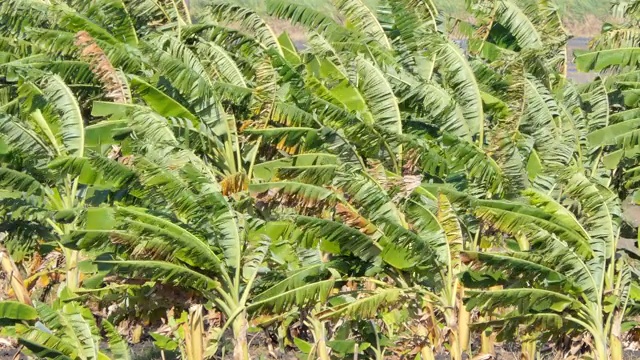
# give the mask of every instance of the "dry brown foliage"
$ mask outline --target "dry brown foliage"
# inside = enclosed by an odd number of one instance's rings
[[[93,37],[87,31],[79,31],[75,36],[75,45],[81,50],[80,55],[83,60],[88,62],[91,70],[101,83],[105,91],[107,98],[117,103],[127,103],[131,102],[128,86],[121,78],[117,71],[113,66],[102,48],[98,45]]]

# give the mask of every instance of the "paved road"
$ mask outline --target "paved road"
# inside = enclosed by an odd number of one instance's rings
[[[570,40],[568,45],[569,51],[569,57],[570,61],[568,69],[569,71],[569,77],[580,83],[590,82],[595,76],[595,74],[587,73],[582,73],[578,72],[573,61],[573,51],[576,50],[587,49],[590,39],[586,38],[574,38]]]

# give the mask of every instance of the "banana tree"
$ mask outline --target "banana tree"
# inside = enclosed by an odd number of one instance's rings
[[[455,359],[461,359],[469,340],[469,318],[462,304],[462,289],[458,279],[463,267],[460,256],[466,236],[447,197],[421,187],[419,176],[400,176],[385,172],[381,166],[364,171],[338,164],[306,165],[279,164],[274,172],[275,181],[250,185],[250,189],[266,214],[291,219],[299,245],[330,254],[332,261],[361,264],[353,269],[366,269],[376,275],[367,278],[345,265],[336,268],[353,287],[349,293],[339,292],[329,298],[329,304],[338,303],[320,311],[319,320],[332,320],[340,317],[377,318],[377,309],[412,309],[418,312],[415,316],[430,319],[426,323],[416,322],[414,331],[423,331],[430,341],[418,346],[424,356],[433,357],[443,343]],[[373,283],[373,287],[365,286],[368,281]]]
[[[293,5],[286,1],[271,1],[271,12],[305,26],[319,27],[321,34],[313,34],[310,50],[299,54],[290,47],[288,61],[294,63],[285,70],[300,69],[296,78],[304,85],[295,95],[305,94],[305,100],[295,105],[304,112],[289,111],[285,120],[304,124],[305,128],[296,130],[314,133],[310,128],[319,127],[324,134],[333,128],[340,137],[325,137],[324,147],[308,142],[295,149],[298,153],[324,151],[334,153],[368,172],[369,163],[381,162],[397,173],[400,168],[423,172],[439,181],[446,180],[486,197],[495,197],[528,186],[530,180],[542,188],[553,182],[553,176],[542,164],[570,164],[576,141],[570,137],[571,130],[583,125],[574,110],[580,103],[575,101],[570,90],[557,96],[558,89],[549,80],[558,68],[557,55],[539,50],[547,42],[556,41],[560,49],[566,39],[555,27],[555,33],[550,33],[558,13],[550,11],[548,17],[533,24],[519,8],[510,2],[500,2],[502,22],[511,31],[522,37],[523,48],[528,40],[536,42],[518,58],[506,53],[503,59],[507,64],[492,67],[476,62],[471,64],[456,46],[427,31],[423,45],[429,48],[439,69],[436,79],[445,79],[444,84],[426,82],[417,67],[399,70],[405,63],[406,49],[399,48],[398,65],[392,69],[386,66],[389,58],[382,59],[379,52],[356,54],[331,41],[348,33],[334,30],[341,25],[332,18],[323,17],[307,7]],[[338,200],[328,191],[308,185],[316,185],[343,190],[332,181],[331,166],[295,166],[295,155],[280,171],[267,173],[264,184],[250,185],[251,190],[259,194],[269,194],[267,203],[277,200],[287,205],[302,204],[298,210],[306,214],[325,207],[317,205],[328,201],[330,209]],[[398,17],[395,23],[388,18],[372,19],[369,12],[356,12],[363,5],[356,2],[336,2],[338,10],[354,18],[346,30],[367,32],[382,39],[384,30],[401,25]],[[398,109],[402,119],[397,127],[385,127],[393,123],[369,115],[369,97],[385,104],[386,114],[392,114],[391,109]],[[376,59],[376,65],[364,73],[361,67],[349,67],[362,60]],[[445,135],[438,139],[420,127],[437,125]],[[513,73],[511,81],[499,83],[491,81],[503,73]],[[368,76],[381,86],[364,90],[358,86],[367,83]],[[485,116],[497,124],[491,133],[485,133]],[[398,12],[412,21],[425,14],[417,14],[413,11]],[[455,98],[447,97],[440,85],[454,90]],[[529,157],[540,166],[522,166]],[[291,179],[293,173],[295,183],[273,181],[280,179]],[[427,152],[428,156],[404,156]],[[396,41],[410,41],[401,35]],[[375,77],[377,68],[384,78]],[[400,3],[393,10],[403,9]],[[330,56],[323,60],[318,54]],[[487,82],[481,84],[476,76]]]
[[[587,334],[591,337],[592,355],[595,359],[622,359],[621,325],[627,304],[631,282],[631,273],[624,255],[616,250],[619,238],[620,206],[616,196],[578,172],[570,172],[562,178],[562,198],[560,202],[548,195],[534,190],[526,190],[519,201],[479,201],[474,204],[474,213],[486,225],[506,235],[504,251],[467,252],[472,267],[464,276],[465,285],[476,288],[499,285],[499,290],[469,290],[468,309],[476,308],[484,313],[494,315],[497,319],[485,325],[498,330],[503,338],[528,332],[544,342],[565,334]]]
[[[129,197],[112,206],[88,208],[84,216],[84,227],[70,235],[65,244],[97,253],[112,253],[112,260],[95,260],[99,271],[116,274],[127,280],[146,279],[178,288],[189,289],[198,295],[195,301],[201,304],[210,304],[224,314],[226,321],[219,333],[220,337],[226,328],[232,328],[234,336],[234,359],[248,359],[247,329],[249,309],[253,306],[264,306],[271,303],[269,292],[256,295],[256,281],[261,273],[278,270],[278,263],[268,262],[272,242],[282,230],[282,226],[269,225],[255,217],[235,209],[243,203],[242,194],[236,194],[238,203],[229,201],[222,193],[222,188],[203,161],[189,151],[178,149],[170,151],[164,150],[149,151],[148,156],[137,156],[130,167],[108,168],[129,174]],[[296,302],[309,299],[290,286],[305,280],[303,269],[298,274],[281,286],[278,298]],[[193,359],[199,359],[216,350],[216,343],[200,347],[191,355]],[[96,172],[107,171],[103,165],[87,161]],[[316,285],[318,287],[334,281],[329,279]],[[293,257],[289,266],[298,263]]]
[[[618,192],[624,197],[626,192],[623,188],[631,188],[635,185],[637,174],[635,157],[638,149],[636,139],[639,103],[638,98],[639,87],[637,69],[640,57],[640,37],[637,32],[639,8],[638,1],[621,1],[613,4],[611,9],[614,16],[624,19],[623,23],[618,25],[606,24],[601,33],[591,42],[589,50],[575,52],[577,70],[585,72],[599,72],[600,76],[593,82],[585,86],[582,97],[594,107],[594,111],[601,114],[601,120],[593,122],[601,126],[590,127],[587,137],[590,146],[600,153],[603,166],[611,172],[609,183],[616,187]]]
[[[36,1],[17,1],[0,8],[6,20],[1,30],[32,45],[34,59],[23,53],[25,59],[9,57],[0,68],[12,80],[17,74],[36,73],[7,88],[11,96],[3,107],[3,163],[14,170],[41,168],[48,162],[52,162],[52,171],[37,175],[55,180],[56,175],[66,175],[65,190],[52,189],[50,197],[56,197],[52,211],[64,212],[66,224],[55,224],[54,234],[61,237],[73,228],[71,211],[83,207],[88,184],[95,185],[94,175],[68,169],[74,160],[79,164],[87,163],[90,151],[104,155],[114,145],[111,157],[123,160],[120,143],[111,136],[114,131],[125,133],[137,124],[138,135],[150,141],[167,134],[145,127],[149,114],[156,110],[161,116],[191,120],[189,124],[179,121],[165,127],[179,134],[198,151],[198,155],[216,164],[216,174],[225,185],[225,193],[246,188],[246,166],[251,170],[250,149],[243,152],[235,121],[212,96],[252,95],[240,68],[222,46],[242,46],[237,40],[228,38],[229,31],[218,31],[194,30],[181,32],[192,24],[185,5],[166,7],[155,2],[144,2],[135,6],[121,2],[65,2],[43,3]],[[25,219],[25,212],[11,211],[8,206],[3,212],[21,221],[47,221],[46,226],[32,229],[43,234],[53,221],[34,209]],[[264,71],[257,80],[256,98],[272,97],[272,73]],[[100,93],[111,102],[94,106],[94,113],[89,117],[84,103],[88,97],[100,99]],[[40,189],[12,189],[16,182],[13,173],[5,172],[8,177],[6,190],[15,190],[15,196]],[[260,116],[266,106],[264,101],[252,101],[248,107]],[[182,43],[181,34],[189,41],[196,38],[208,44],[189,48]],[[92,117],[109,115],[115,121],[88,125]],[[32,8],[33,15],[21,23],[17,9]],[[244,101],[234,98],[232,106],[243,116],[249,111],[239,105]],[[27,148],[38,152],[34,165],[27,162]],[[69,253],[68,269],[75,268],[77,253]],[[16,44],[2,42],[8,51],[19,52]],[[128,128],[121,123],[122,116],[134,117]],[[132,105],[132,97],[144,102],[148,107]],[[75,99],[72,89],[82,89],[82,98]],[[63,80],[83,83],[77,87],[66,86]],[[154,71],[146,78],[126,73],[149,74],[149,67]],[[77,286],[72,271],[68,277],[73,287]],[[18,117],[33,125],[16,124]],[[177,28],[179,36],[175,37],[169,31]],[[42,44],[35,44],[38,35],[43,39]],[[157,24],[148,28],[149,21]],[[18,107],[18,99],[25,103]],[[61,75],[48,74],[48,70]],[[10,118],[5,113],[15,115]]]
[[[86,186],[87,173],[62,174],[56,166],[73,158],[81,158],[93,151],[106,155],[110,145],[101,143],[100,129],[92,129],[86,107],[87,98],[106,98],[123,104],[131,101],[122,73],[116,69],[106,53],[120,65],[140,63],[134,53],[123,60],[119,55],[128,54],[116,40],[103,29],[87,20],[79,11],[90,11],[84,6],[78,6],[77,11],[63,2],[11,1],[0,7],[0,13],[4,20],[1,31],[4,35],[13,37],[15,41],[2,42],[3,51],[9,51],[13,55],[0,61],[0,70],[4,77],[3,89],[8,96],[0,108],[2,148],[1,153],[3,196],[2,214],[4,227],[8,234],[6,245],[16,260],[21,260],[26,250],[33,251],[37,242],[55,243],[75,228],[75,216],[87,202],[100,202],[110,185],[103,182],[92,188]],[[77,266],[79,253],[63,249],[65,254],[67,287],[77,288],[79,284]],[[123,13],[122,4],[113,1],[108,8],[114,13]],[[136,38],[126,26],[120,26],[124,38]],[[30,11],[30,16],[24,18],[20,11]],[[95,34],[96,39],[86,32],[78,29],[86,29]]]
[[[605,24],[601,33],[591,42],[589,50],[576,51],[575,55],[577,69],[584,72],[591,71],[620,74],[626,71],[632,73],[636,71],[640,60],[640,36],[637,31],[640,15],[640,6],[637,0],[632,0],[628,1],[621,1],[613,3],[611,7],[612,16],[625,20],[620,24]]]
[[[383,162],[385,167],[397,173],[408,162],[403,160],[409,152],[428,152],[433,161],[429,165],[425,156],[420,157],[428,176],[439,182],[455,183],[485,197],[508,196],[530,185],[547,187],[553,174],[544,173],[547,164],[570,164],[576,141],[574,132],[585,126],[579,97],[574,96],[572,86],[566,82],[561,70],[567,37],[559,24],[558,11],[545,1],[540,3],[541,14],[536,17],[537,7],[522,9],[510,1],[487,1],[487,7],[497,11],[476,10],[494,26],[484,30],[494,31],[481,41],[485,47],[508,47],[507,39],[518,39],[514,49],[487,56],[470,57],[444,35],[435,17],[433,3],[421,1],[389,1],[389,8],[378,17],[359,1],[335,1],[335,12],[351,20],[346,23],[304,5],[284,0],[268,1],[267,8],[271,14],[311,29],[309,47],[303,51],[283,45],[286,54],[277,67],[298,85],[285,99],[296,106],[283,108],[274,121],[274,126],[298,126],[298,132],[312,128],[322,129],[323,134],[333,129],[351,146],[354,157],[364,168],[368,159],[375,158]],[[392,52],[377,48],[357,49],[344,39],[369,34],[375,39],[386,37],[394,45]],[[469,25],[469,41],[473,43],[484,29]],[[436,169],[444,163],[438,157],[446,158],[448,168]]]
[[[1,159],[0,178],[3,194],[0,209],[2,216],[2,230],[7,233],[6,246],[19,262],[26,251],[33,250],[38,241],[54,242],[68,234],[75,228],[74,217],[76,212],[83,207],[87,198],[87,189],[80,186],[80,176],[60,176],[50,165],[67,156],[83,156],[87,150],[87,134],[84,117],[79,100],[58,75],[44,73],[39,75],[26,77],[19,81],[20,105],[16,108],[0,113],[0,126],[3,142],[8,146]],[[76,288],[79,282],[77,269],[78,253],[65,250],[67,286]]]
[[[16,302],[0,302],[0,319],[6,326],[0,331],[1,335],[16,339],[20,347],[19,352],[42,359],[122,359],[127,360],[132,358],[127,342],[120,336],[116,328],[107,319],[102,319],[99,327],[91,311],[74,302],[64,303],[58,300],[52,307],[44,304],[39,304],[34,307]],[[103,341],[108,345],[108,350],[102,346]],[[106,338],[102,338],[101,331],[106,334]]]

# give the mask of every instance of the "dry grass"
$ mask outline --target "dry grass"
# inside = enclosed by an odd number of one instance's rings
[[[568,32],[574,36],[579,37],[586,37],[591,38],[600,33],[604,21],[594,15],[586,15],[585,17],[577,20],[569,19],[564,19],[565,27]]]

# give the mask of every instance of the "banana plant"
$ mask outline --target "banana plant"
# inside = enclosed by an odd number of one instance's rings
[[[591,42],[589,50],[575,51],[575,59],[577,70],[585,72],[597,72],[601,75],[592,83],[585,87],[584,91],[586,99],[596,105],[602,104],[600,112],[606,115],[606,122],[599,127],[591,130],[587,138],[591,147],[598,148],[605,168],[612,171],[611,179],[619,178],[623,185],[615,185],[619,188],[633,188],[637,180],[637,165],[634,159],[638,149],[634,135],[638,130],[637,122],[639,117],[638,108],[640,104],[638,96],[639,88],[637,67],[640,63],[640,37],[637,32],[638,18],[640,13],[638,1],[621,1],[612,4],[612,15],[625,20],[621,25],[605,24],[601,33]],[[593,93],[602,94],[590,101]]]
[[[625,20],[620,24],[605,23],[602,32],[591,42],[589,50],[576,51],[575,55],[577,69],[584,72],[591,71],[620,74],[626,68],[632,73],[637,69],[640,59],[640,36],[637,31],[640,15],[640,6],[637,0],[632,0],[628,1],[618,1],[613,3],[611,9],[612,15],[616,17]]]
[[[14,256],[15,260],[20,261],[26,252],[35,249],[39,241],[56,242],[75,228],[74,217],[90,195],[80,184],[80,176],[60,176],[50,165],[67,156],[83,156],[87,150],[87,137],[84,118],[79,100],[68,85],[57,75],[44,73],[39,75],[22,78],[18,84],[20,105],[16,108],[0,113],[1,137],[7,148],[0,161],[0,181],[3,189],[2,204],[0,208],[3,224],[1,229],[7,233],[5,241],[8,249]],[[69,288],[76,288],[79,283],[77,267],[79,253],[65,249],[66,263],[66,281]]]
[[[40,237],[48,241],[55,241],[74,229],[74,213],[85,205],[85,201],[94,202],[113,184],[105,184],[86,168],[84,174],[80,168],[94,155],[114,158],[126,162],[121,153],[122,143],[113,139],[112,134],[135,130],[149,141],[168,141],[164,130],[180,134],[183,141],[197,149],[197,155],[217,165],[214,170],[228,194],[246,188],[246,168],[252,169],[251,149],[242,149],[236,121],[223,107],[221,101],[212,99],[218,95],[230,97],[241,94],[243,98],[233,102],[239,116],[252,112],[268,114],[264,101],[255,101],[240,107],[247,95],[262,99],[271,97],[274,85],[270,71],[258,72],[257,89],[250,89],[241,69],[223,47],[237,49],[241,44],[227,36],[230,32],[187,30],[192,24],[186,5],[168,7],[151,1],[135,5],[108,1],[95,3],[56,1],[49,3],[34,1],[13,1],[0,9],[7,20],[2,27],[3,32],[25,41],[35,50],[34,58],[51,67],[34,62],[11,42],[2,44],[7,50],[28,57],[3,59],[0,68],[12,81],[7,88],[10,98],[2,103],[2,182],[8,193],[2,213],[6,220],[2,224],[9,229],[8,245],[17,244],[15,230],[30,229],[25,238]],[[72,251],[67,257],[69,287],[78,287],[76,266],[78,254]],[[189,123],[178,121],[160,128],[146,128],[150,116],[163,116],[169,119],[187,119]],[[198,39],[209,45],[189,48],[182,42],[181,33],[185,40]],[[33,9],[33,15],[25,21],[20,21],[17,9]],[[33,175],[33,184],[21,183],[19,173],[23,170]],[[97,101],[90,116],[85,109],[87,98],[109,101]],[[91,119],[107,115],[113,121],[91,124]],[[122,116],[133,118],[129,124],[122,124]],[[146,78],[135,75],[147,74],[150,67],[154,72]],[[32,242],[21,242],[26,249],[32,246]],[[161,85],[160,79],[169,81],[171,85]],[[138,106],[134,102],[144,102],[145,106]],[[172,30],[177,30],[179,36],[173,36]],[[38,36],[44,40],[36,45]],[[47,20],[43,13],[52,14]],[[53,212],[60,217],[47,216]],[[53,184],[57,177],[61,184]],[[21,226],[26,221],[31,227]]]
[[[92,130],[85,105],[88,98],[104,98],[123,103],[131,100],[120,73],[91,35],[78,29],[90,23],[64,2],[46,3],[35,1],[11,1],[0,8],[3,19],[2,33],[28,45],[22,48],[15,42],[2,42],[3,50],[12,52],[13,56],[1,59],[0,70],[4,76],[3,89],[9,96],[0,108],[0,121],[2,129],[0,159],[3,189],[1,211],[4,231],[8,232],[6,246],[18,262],[42,243],[54,244],[75,228],[75,216],[87,202],[99,201],[109,184],[102,183],[92,189],[84,185],[88,173],[62,176],[55,166],[71,157],[81,158],[93,151],[103,154],[109,148],[101,146],[99,131]],[[77,268],[79,252],[62,249],[66,262],[65,280],[69,288],[77,288],[80,281]],[[102,41],[108,36],[104,30],[94,26],[89,28]],[[24,18],[18,12],[31,10],[31,16]],[[110,9],[115,12],[122,9],[115,2]],[[31,52],[23,51],[27,46]]]
[[[120,335],[115,327],[107,319],[102,319],[99,326],[90,310],[75,302],[62,302],[58,299],[53,306],[38,303],[35,307],[21,303],[8,301],[0,302],[0,320],[6,325],[0,332],[3,336],[7,336],[16,340],[20,346],[20,353],[40,359],[99,359],[103,360],[114,359],[122,359],[127,360],[132,358],[127,342]],[[108,346],[108,350],[101,346],[104,341]],[[101,337],[101,331],[106,334],[106,338]]]
[[[265,204],[264,213],[278,215],[293,222],[291,234],[299,234],[297,242],[308,249],[330,254],[336,270],[344,273],[343,278],[351,287],[351,291],[339,292],[329,297],[329,305],[316,316],[320,320],[335,320],[339,318],[378,319],[380,309],[399,309],[403,311],[417,312],[415,316],[431,319],[425,323],[416,322],[414,331],[423,331],[429,342],[418,346],[423,355],[432,359],[443,344],[455,359],[461,359],[469,341],[469,317],[462,304],[462,288],[457,277],[463,270],[460,254],[468,237],[464,232],[452,205],[446,196],[433,189],[422,188],[419,176],[399,176],[385,171],[381,165],[366,172],[337,164],[331,165],[279,165],[273,175],[278,181],[250,185],[250,189],[258,201]],[[372,275],[363,278],[363,271]]]
[[[561,49],[566,38],[557,26],[557,12],[550,10],[547,17],[532,23],[518,7],[507,1],[495,2],[500,10],[498,22],[520,37],[523,46],[529,50],[517,55],[507,54],[501,59],[507,63],[493,67],[477,63],[469,64],[460,50],[431,33],[427,44],[435,51],[435,61],[441,70],[439,77],[446,79],[446,86],[458,86],[465,91],[455,91],[455,99],[448,100],[440,94],[441,102],[447,106],[452,103],[463,116],[455,114],[448,123],[422,123],[439,126],[444,135],[437,141],[412,128],[415,120],[401,122],[401,131],[396,133],[375,125],[368,131],[366,120],[359,124],[358,119],[367,119],[367,96],[357,87],[364,75],[348,79],[348,74],[360,71],[349,67],[349,63],[359,61],[356,55],[332,43],[336,19],[322,17],[307,7],[293,5],[285,1],[272,1],[272,13],[306,26],[320,26],[321,35],[313,34],[318,44],[307,53],[298,54],[295,49],[289,49],[295,66],[287,66],[288,73],[302,62],[307,66],[296,75],[304,85],[300,92],[305,93],[322,107],[296,105],[305,112],[288,111],[286,121],[305,124],[306,129],[318,126],[343,131],[339,146],[326,145],[335,138],[324,142],[324,147],[309,142],[296,149],[299,155],[278,164],[280,171],[267,173],[262,184],[249,185],[251,190],[268,199],[268,204],[274,200],[305,214],[316,209],[322,218],[331,217],[325,211],[346,200],[325,190],[334,188],[350,202],[355,196],[333,182],[336,166],[295,166],[296,159],[306,152],[328,151],[355,163],[358,167],[369,173],[368,165],[378,159],[396,173],[400,167],[412,167],[437,179],[454,182],[463,174],[468,177],[468,183],[457,185],[475,193],[469,183],[478,184],[483,197],[512,196],[514,191],[528,186],[532,182],[537,186],[553,190],[555,175],[541,165],[570,165],[576,146],[570,130],[584,125],[584,120],[575,109],[581,105],[568,85],[566,90],[549,80],[557,73],[560,62],[555,54],[540,51],[546,43],[555,41]],[[403,115],[409,113],[421,120],[418,116],[444,118],[433,113],[426,115],[415,112],[416,100],[425,99],[424,111],[434,111],[432,104],[425,101],[439,85],[422,90],[423,80],[411,70],[397,73],[401,58],[398,66],[391,70],[380,60],[376,64],[387,78],[392,95],[384,97],[392,104],[393,97]],[[383,26],[362,15],[350,30],[364,30],[383,36],[378,30],[401,25],[390,22]],[[492,133],[484,134],[485,115],[477,104],[482,105],[496,125]],[[506,72],[514,74],[510,82],[501,84],[487,80]],[[421,158],[422,163],[417,164],[407,155],[412,147],[416,152],[427,151],[429,155]],[[331,117],[335,114],[346,120],[354,112],[360,115],[357,119],[345,123]],[[403,155],[389,150],[402,143]],[[408,84],[423,91],[406,92]],[[330,60],[320,60],[318,54],[330,54]],[[354,12],[358,5],[352,1],[349,10]],[[363,55],[379,60],[378,53]],[[528,157],[533,165],[522,166]],[[478,144],[470,140],[474,137],[481,139]],[[488,82],[479,84],[477,76]],[[375,99],[383,99],[381,90]]]
[[[129,192],[132,196],[112,205],[87,209],[84,215],[83,229],[70,234],[65,244],[96,253],[111,253],[111,260],[95,260],[97,270],[103,274],[111,273],[129,280],[144,279],[195,292],[197,301],[214,307],[224,314],[226,321],[218,333],[219,337],[230,327],[234,335],[234,359],[248,359],[247,331],[250,309],[276,303],[271,292],[278,291],[277,300],[294,303],[311,301],[317,296],[314,287],[324,289],[332,281],[323,270],[316,276],[324,278],[310,284],[308,292],[292,287],[322,269],[317,266],[307,272],[302,268],[274,289],[261,291],[256,285],[261,273],[274,271],[287,264],[269,261],[271,250],[275,252],[273,242],[283,230],[281,225],[267,223],[234,208],[245,202],[241,193],[235,194],[237,203],[229,201],[222,193],[222,186],[204,162],[189,151],[180,149],[151,151],[145,156],[136,156],[130,168],[109,169],[129,174]],[[219,339],[215,339],[198,349],[190,358],[201,359],[216,352]],[[88,162],[96,172],[106,172],[106,167],[96,163]],[[285,257],[291,266],[300,262],[294,257]]]
[[[548,195],[534,190],[525,190],[520,201],[479,201],[473,206],[475,215],[486,225],[506,235],[504,251],[466,252],[471,262],[470,269],[464,276],[465,286],[477,288],[466,292],[469,296],[468,309],[476,308],[484,313],[496,316],[496,320],[484,324],[500,332],[502,338],[528,333],[545,342],[566,334],[591,336],[593,359],[622,359],[621,326],[627,304],[632,278],[629,265],[624,255],[617,250],[620,221],[620,206],[616,196],[579,172],[570,172],[562,178],[562,197],[559,201]],[[499,286],[497,290],[484,290],[488,286]]]

